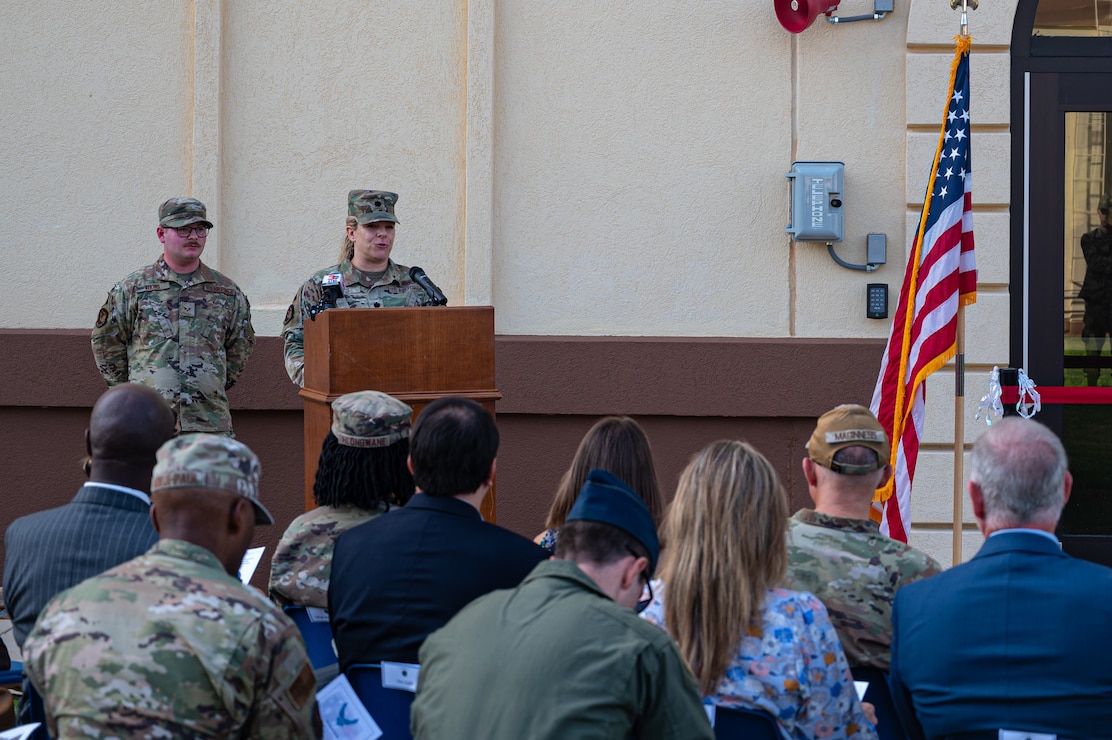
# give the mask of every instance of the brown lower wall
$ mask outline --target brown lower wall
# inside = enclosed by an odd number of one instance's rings
[[[633,415],[645,428],[651,441],[663,490],[670,494],[690,456],[709,441],[724,437],[747,438],[773,462],[791,496],[793,510],[807,504],[807,492],[798,472],[803,446],[818,415],[838,403],[868,403],[879,366],[884,340],[555,337],[501,336],[496,339],[497,384],[504,397],[498,404],[498,423],[502,438],[498,467],[498,523],[531,537],[541,529],[551,496],[582,435],[600,415]],[[5,496],[0,518],[2,528],[19,516],[67,502],[82,483],[83,435],[90,409],[104,387],[92,361],[87,330],[7,330],[0,330],[0,490]],[[283,370],[280,338],[262,337],[244,375],[230,393],[236,436],[259,454],[263,469],[263,499],[276,518],[276,527],[258,529],[254,543],[272,550],[285,527],[303,508],[303,480],[301,400]],[[270,562],[266,557],[252,583],[264,589]]]

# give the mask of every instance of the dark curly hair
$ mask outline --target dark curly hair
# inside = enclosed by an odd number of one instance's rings
[[[410,440],[404,439],[386,447],[372,448],[359,448],[342,445],[330,430],[323,443],[313,488],[314,499],[319,506],[353,505],[369,511],[384,510],[390,505],[404,505],[414,493],[414,481],[407,467]]]

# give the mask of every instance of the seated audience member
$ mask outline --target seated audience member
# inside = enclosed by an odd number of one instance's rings
[[[12,621],[17,644],[21,647],[43,606],[58,593],[146,551],[159,539],[149,515],[151,477],[157,449],[175,434],[175,420],[171,409],[158,392],[141,384],[125,383],[105,391],[94,405],[84,439],[89,456],[87,467],[89,478],[69,504],[16,519],[5,531],[4,598]]]
[[[415,489],[407,464],[412,411],[409,406],[386,394],[376,391],[362,391],[338,397],[332,404],[333,426],[323,442],[312,493],[318,507],[294,519],[281,538],[272,560],[269,589],[271,597],[280,605],[302,605],[326,609],[334,543],[340,534],[385,512],[393,505],[405,505]]]
[[[588,472],[593,469],[601,469],[613,474],[641,496],[648,507],[654,522],[659,525],[662,515],[663,505],[649,441],[641,426],[632,418],[624,416],[610,416],[597,421],[582,439],[570,466],[561,478],[545,524],[547,528],[533,540],[551,553],[555,552],[557,534],[586,480]]]
[[[150,520],[150,484],[157,449],[175,434],[175,414],[157,391],[138,383],[124,383],[105,391],[94,405],[85,434],[88,480],[69,504],[23,517],[12,522],[5,532],[4,595],[16,642],[21,648],[44,605],[57,594],[105,570],[146,552],[159,538]],[[32,702],[19,702],[19,724],[32,722]],[[24,678],[24,696],[29,687]]]
[[[668,630],[676,639],[705,697],[718,706],[756,708],[776,717],[786,738],[877,738],[856,694],[848,664],[823,604],[810,593],[780,589],[786,565],[785,525],[789,501],[768,461],[748,444],[722,439],[699,451],[683,472],[664,524],[666,547],[654,598],[642,617]]]
[[[590,474],[560,533],[556,559],[541,563],[516,589],[497,591],[475,601],[425,642],[420,652],[422,668],[410,719],[415,739],[460,738],[559,740],[566,738],[714,738],[691,675],[669,636],[635,617],[644,585],[653,573],[659,551],[655,525],[642,499],[616,477],[597,469]]]
[[[297,626],[275,605],[235,577],[257,524],[273,524],[271,515],[258,501],[259,462],[246,446],[227,437],[201,433],[170,440],[159,449],[151,487],[151,519],[161,538],[148,552],[85,581],[55,597],[46,606],[24,644],[25,669],[44,701],[49,733],[55,739],[135,737],[199,738],[214,737],[306,738],[319,736],[313,673]]]
[[[328,597],[330,620],[342,672],[355,663],[375,663],[384,660],[415,663],[423,640],[474,599],[493,590],[514,587],[548,554],[526,538],[482,520],[479,509],[494,480],[499,436],[492,416],[476,402],[459,397],[444,397],[431,402],[419,416],[411,433],[409,465],[418,491],[406,505],[342,533],[335,545]]]
[[[986,430],[974,445],[971,455],[968,488],[973,513],[986,540],[974,559],[921,582],[909,585],[897,592],[893,614],[894,636],[890,677],[894,703],[910,738],[934,738],[972,733],[995,738],[1000,729],[1068,738],[1104,738],[1112,736],[1112,638],[1107,630],[1112,621],[1112,570],[1062,553],[1054,531],[1073,484],[1063,446],[1055,434],[1035,421],[1013,417],[1002,419]]]
[[[889,444],[883,428],[869,409],[856,405],[842,405],[821,416],[810,439],[802,467],[815,510],[803,509],[789,519],[787,575],[783,585],[788,589],[811,592],[823,602],[851,666],[868,666],[887,671],[890,663],[891,607],[896,591],[906,584],[941,572],[941,565],[928,555],[908,545],[881,534],[878,525],[870,519],[872,496],[890,478]]]

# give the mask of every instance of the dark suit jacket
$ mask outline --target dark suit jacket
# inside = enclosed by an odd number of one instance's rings
[[[472,600],[493,590],[516,587],[537,563],[548,558],[550,554],[524,537],[482,520],[475,508],[454,498],[440,498],[418,493],[404,507],[392,510],[341,534],[335,546],[328,595],[330,619],[342,671],[354,663],[371,663],[387,660],[417,663],[419,648],[428,634],[442,626]]]
[[[15,640],[21,647],[42,608],[54,596],[84,580],[141,554],[159,540],[150,520],[149,506],[137,497],[117,490],[87,483],[69,504],[19,518],[10,525],[5,534],[5,559],[3,577],[3,596],[13,623]]]
[[[893,617],[894,636],[890,680],[894,701],[911,738],[934,738],[960,732],[1009,729],[1058,734],[1070,738],[1112,737],[1112,570],[1065,555],[1053,541],[1034,533],[1008,532],[989,537],[974,559],[934,577],[902,587],[896,596]]]

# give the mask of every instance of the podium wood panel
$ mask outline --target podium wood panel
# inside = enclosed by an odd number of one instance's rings
[[[331,426],[331,402],[342,394],[363,390],[378,390],[399,398],[414,408],[414,420],[428,403],[442,396],[467,396],[484,406],[493,415],[500,395],[495,387],[494,336],[494,307],[444,307],[329,309],[304,324],[305,382],[300,394],[304,401],[305,497],[307,510],[315,506],[312,492],[321,446]],[[489,521],[495,521],[495,497],[493,489],[484,500],[482,515]]]

